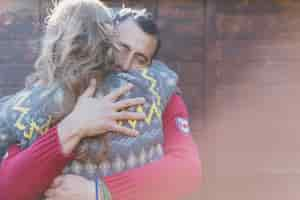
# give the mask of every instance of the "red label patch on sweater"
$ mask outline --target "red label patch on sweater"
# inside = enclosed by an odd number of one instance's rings
[[[188,119],[180,117],[177,117],[176,120],[176,125],[178,130],[184,134],[189,134],[190,132],[190,128]]]
[[[4,159],[8,158],[8,152],[5,152],[7,153],[3,156],[2,160],[6,160]],[[0,158],[0,160],[1,160],[1,159]]]

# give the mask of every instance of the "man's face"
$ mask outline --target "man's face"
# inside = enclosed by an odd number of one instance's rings
[[[132,19],[127,19],[119,24],[116,28],[116,30],[118,33],[118,37],[116,41],[116,45],[119,49],[115,51],[116,65],[115,70],[120,71],[126,71],[130,69],[137,68],[142,68],[146,67],[150,64],[157,45],[157,39],[153,36],[149,34],[144,32]]]

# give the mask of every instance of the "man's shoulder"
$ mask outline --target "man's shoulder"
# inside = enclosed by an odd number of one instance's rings
[[[166,114],[173,113],[179,113],[183,112],[186,113],[187,111],[186,105],[183,98],[182,93],[179,91],[175,91],[169,100],[164,113]]]

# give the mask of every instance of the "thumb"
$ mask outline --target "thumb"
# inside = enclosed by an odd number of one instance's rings
[[[95,80],[94,78],[90,80],[88,88],[86,89],[80,97],[80,98],[85,97],[93,97],[95,93],[96,89],[96,78]]]
[[[56,178],[55,179],[52,184],[51,187],[51,188],[55,188],[62,184],[63,180],[63,176],[60,176]]]

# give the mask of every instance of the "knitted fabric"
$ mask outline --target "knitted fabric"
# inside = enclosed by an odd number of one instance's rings
[[[115,173],[143,165],[154,160],[160,159],[163,154],[162,145],[163,141],[162,124],[161,115],[171,95],[175,91],[177,80],[177,75],[165,65],[155,60],[152,66],[147,69],[132,70],[127,73],[113,73],[107,76],[103,83],[99,87],[97,94],[98,98],[128,82],[134,83],[135,87],[128,94],[122,97],[122,99],[136,97],[145,97],[146,103],[142,106],[134,107],[129,110],[141,112],[144,111],[147,117],[145,121],[126,121],[121,123],[125,126],[137,129],[142,134],[137,137],[129,137],[116,133],[108,133],[110,147],[106,159],[98,165],[88,160],[82,163],[74,161],[67,167],[64,172],[82,175],[88,178],[92,178],[96,175],[100,176],[111,175]],[[64,96],[64,89],[58,84],[54,84],[49,87],[34,87],[29,90],[25,89],[12,96],[3,98],[0,101],[1,110],[0,113],[0,156],[3,156],[8,146],[14,143],[18,143],[23,148],[30,146],[36,139],[41,134],[52,125],[52,117],[61,110],[61,103]],[[98,140],[84,139],[92,149],[97,149],[101,148],[101,144]]]

